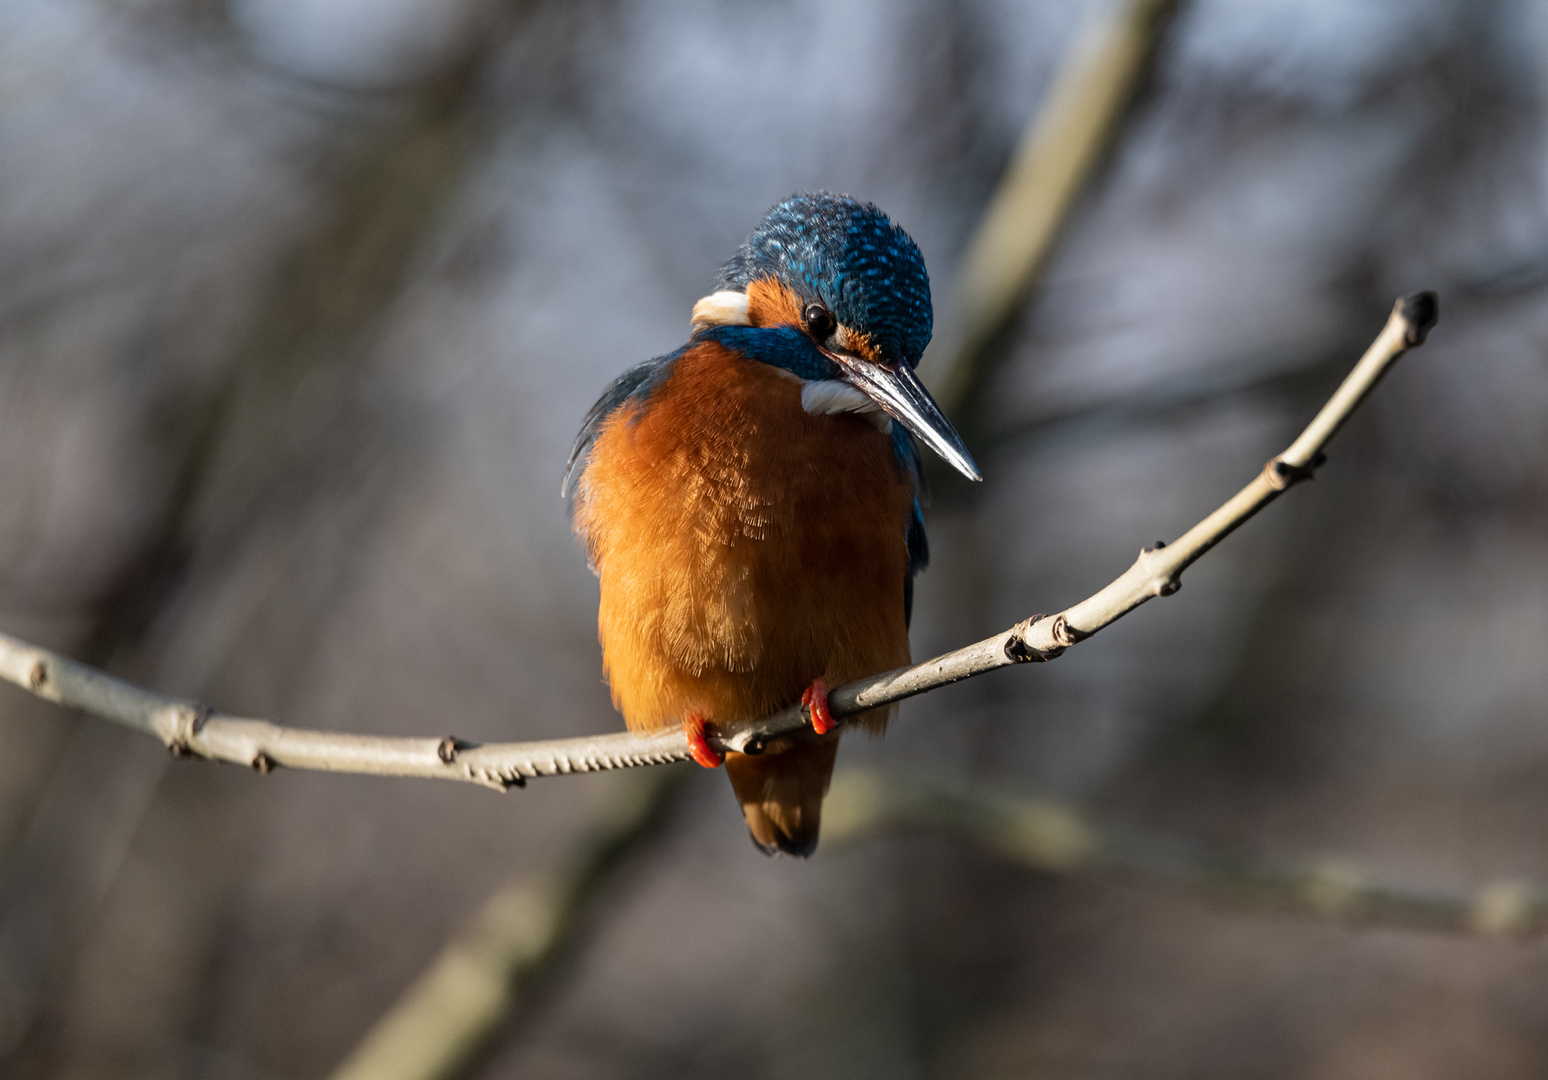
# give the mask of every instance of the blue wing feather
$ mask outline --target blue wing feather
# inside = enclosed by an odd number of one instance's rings
[[[672,353],[646,361],[627,370],[608,386],[586,415],[568,456],[561,486],[561,496],[568,498],[572,492],[575,478],[584,466],[589,451],[599,434],[602,425],[608,417],[632,397],[645,396],[659,383],[668,367],[684,350],[680,349]]]
[[[921,455],[913,437],[901,424],[893,422],[894,449],[901,463],[913,480],[915,497],[909,522],[906,528],[904,540],[909,558],[909,563],[904,586],[904,609],[906,626],[911,623],[914,577],[929,564],[929,548],[922,515],[922,507],[929,504],[929,493],[923,470]]]

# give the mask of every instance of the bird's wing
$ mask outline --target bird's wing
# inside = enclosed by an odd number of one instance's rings
[[[922,506],[929,504],[929,493],[924,474],[921,456],[913,436],[900,424],[894,422],[893,427],[895,452],[913,483],[915,498],[904,538],[909,560],[904,590],[905,626],[911,622],[913,594],[913,580],[917,573],[927,567],[929,560],[929,548],[922,515]]]
[[[589,451],[599,434],[601,426],[610,415],[631,397],[650,388],[653,376],[658,376],[680,353],[680,351],[646,361],[627,370],[610,384],[586,414],[569,454],[561,487],[561,496],[568,498],[572,492],[575,479],[583,468]]]

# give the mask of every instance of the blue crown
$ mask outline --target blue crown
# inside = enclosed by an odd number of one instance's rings
[[[773,207],[740,248],[722,268],[716,288],[744,291],[751,281],[773,277],[789,287],[806,302],[823,302],[839,322],[868,335],[885,357],[916,365],[932,335],[933,315],[928,276],[916,243],[877,207],[843,196],[823,192],[793,196]]]

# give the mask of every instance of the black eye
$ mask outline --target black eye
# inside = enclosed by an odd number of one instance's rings
[[[820,303],[814,303],[806,306],[803,312],[803,317],[807,331],[819,341],[825,341],[833,332],[836,326],[836,321],[830,311]]]

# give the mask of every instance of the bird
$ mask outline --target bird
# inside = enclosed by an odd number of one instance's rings
[[[632,367],[610,384],[586,415],[569,455],[561,488],[600,585],[598,633],[611,698],[632,731],[653,731],[682,725],[694,760],[708,769],[724,765],[753,842],[763,853],[807,857],[815,850],[839,738],[826,699],[831,686],[908,664],[914,578],[929,560],[921,508],[926,498],[919,441],[972,481],[982,478],[964,442],[914,372],[934,328],[928,274],[915,241],[876,206],[842,194],[799,193],[773,206],[720,270],[711,292],[693,305],[688,342],[675,351]],[[718,753],[705,736],[717,725],[760,718],[801,701],[810,726],[769,741],[760,754]],[[895,705],[863,712],[848,723],[879,734],[891,718]]]

